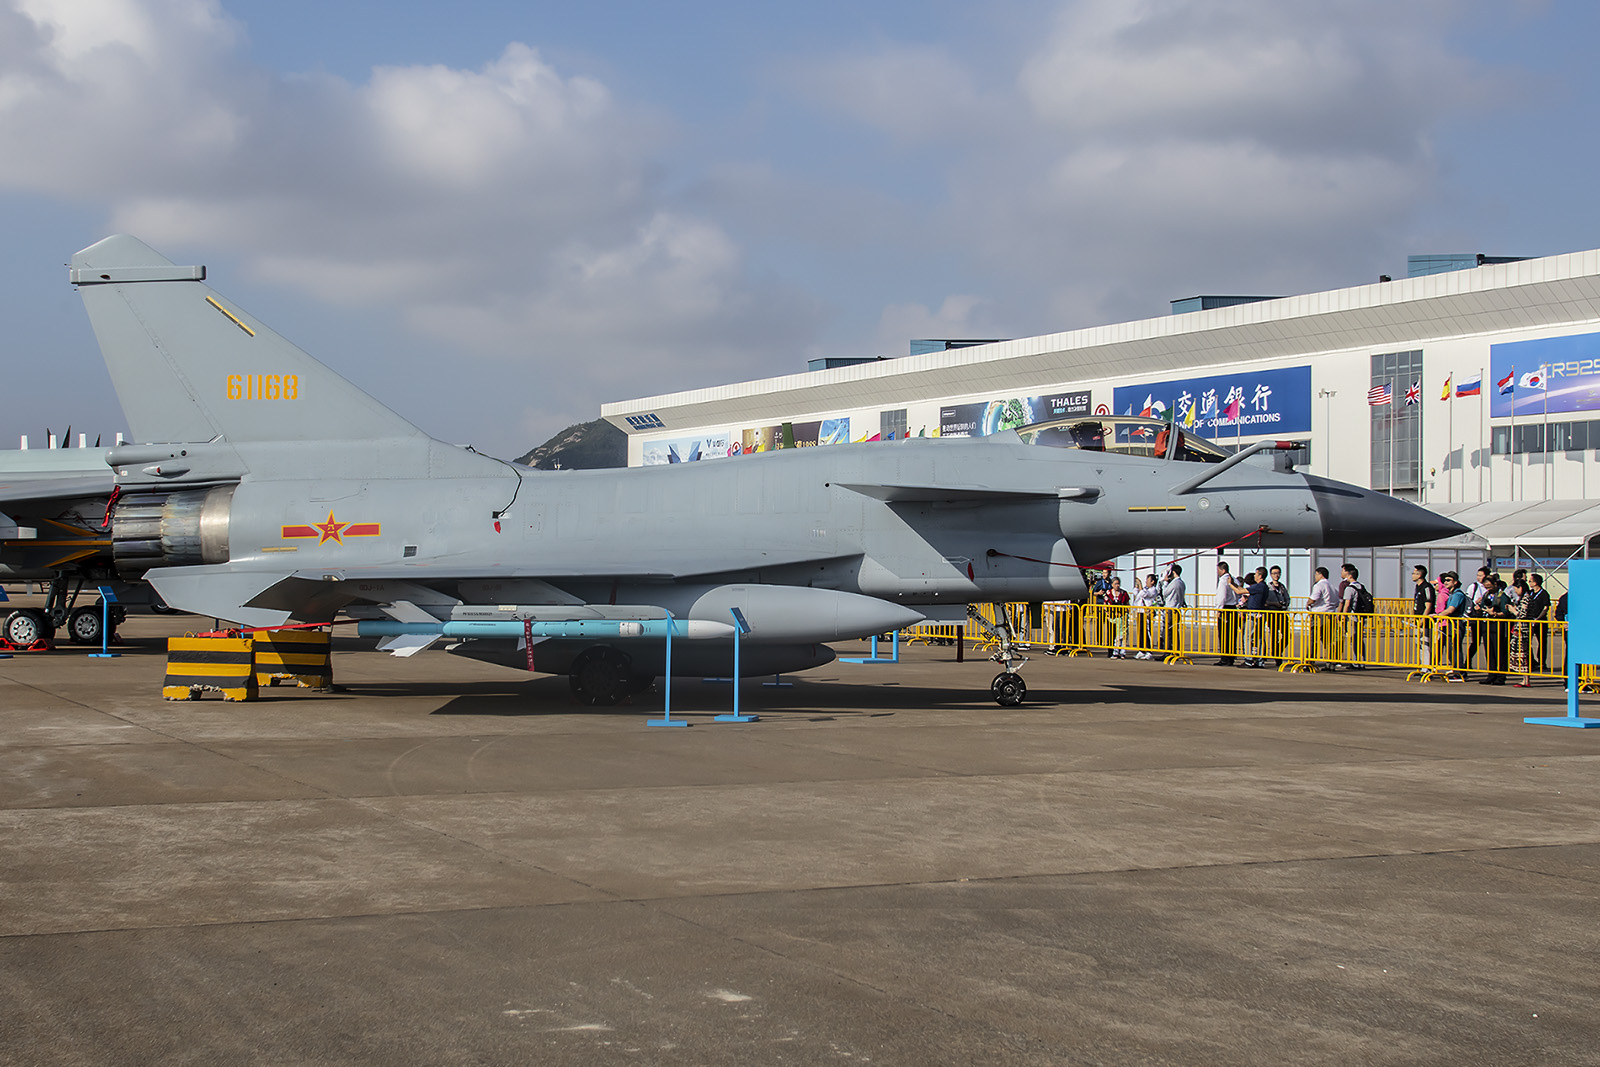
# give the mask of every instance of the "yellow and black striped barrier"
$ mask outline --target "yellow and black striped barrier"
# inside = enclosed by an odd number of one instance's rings
[[[258,631],[253,635],[255,672],[258,685],[270,687],[283,683],[305,688],[327,690],[332,688],[331,635],[325,630],[280,629]]]
[[[254,658],[254,641],[248,637],[189,636],[168,638],[168,661],[162,696],[169,700],[196,700],[207,690],[219,691],[225,700],[236,701],[255,700],[259,694]]]

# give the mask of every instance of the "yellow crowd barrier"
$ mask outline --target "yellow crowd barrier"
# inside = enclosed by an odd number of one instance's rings
[[[1408,678],[1454,680],[1470,672],[1499,680],[1565,679],[1566,666],[1566,624],[1549,620],[1489,619],[1441,620],[1398,611],[1371,613],[1248,610],[1208,607],[1178,608],[1046,603],[1042,605],[1008,604],[1001,607],[1018,640],[1058,655],[1115,653],[1189,664],[1202,657],[1248,661],[1286,671],[1378,667],[1408,670]],[[903,640],[931,643],[965,641],[981,652],[994,644],[975,624],[923,626],[904,631]],[[1600,689],[1600,675],[1586,666],[1581,681],[1586,690]],[[996,622],[993,605],[983,605],[978,612],[991,626]],[[1385,597],[1383,606],[1402,601]]]

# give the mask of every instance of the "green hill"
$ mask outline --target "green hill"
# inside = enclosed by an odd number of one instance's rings
[[[627,434],[603,419],[569,426],[526,454],[518,458],[516,462],[543,470],[568,469],[593,469],[623,467],[627,466]]]

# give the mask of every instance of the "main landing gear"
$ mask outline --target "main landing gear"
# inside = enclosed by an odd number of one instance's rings
[[[1020,705],[1027,696],[1027,686],[1017,669],[1029,659],[1020,652],[1028,646],[1015,640],[1015,635],[1005,614],[1004,605],[994,604],[996,623],[991,624],[979,614],[975,606],[969,604],[967,608],[968,617],[976,622],[984,634],[997,642],[998,649],[989,657],[1004,668],[991,682],[991,694],[1000,706],[1013,707]]]
[[[41,609],[27,608],[14,611],[4,617],[2,638],[12,646],[24,649],[43,647],[43,643],[53,639],[56,630],[46,613]]]

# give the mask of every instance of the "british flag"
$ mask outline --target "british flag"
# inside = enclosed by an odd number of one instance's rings
[[[1409,406],[1412,405],[1420,405],[1420,392],[1421,382],[1419,380],[1411,386],[1407,388],[1404,394],[1404,404]]]

